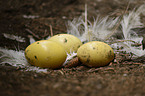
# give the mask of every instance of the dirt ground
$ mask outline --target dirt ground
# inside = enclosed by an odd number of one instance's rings
[[[124,56],[115,58],[120,59],[119,62],[113,62],[108,66],[103,67],[99,68],[89,68],[85,66],[79,66],[72,68],[63,68],[56,70],[50,70],[46,73],[27,72],[18,68],[7,65],[4,66],[0,65],[0,96],[61,96],[145,96],[145,62],[143,61],[123,60]],[[125,10],[126,6],[128,5],[127,0],[1,0],[0,3],[0,47],[5,47],[11,49],[19,49],[24,50],[29,44],[29,40],[28,35],[32,35],[26,30],[28,29],[35,33],[38,37],[34,39],[40,40],[50,35],[50,26],[51,24],[54,34],[63,33],[67,33],[66,25],[68,21],[74,19],[72,18],[77,18],[84,15],[84,7],[86,3],[88,6],[88,16],[89,20],[91,20],[98,15],[103,16],[110,15],[111,17],[120,15],[123,10]],[[22,37],[26,39],[26,42],[22,43],[17,41],[8,39],[3,36],[2,33],[14,34]],[[145,3],[145,0],[130,0],[129,10],[131,10],[135,7]],[[25,18],[25,16],[29,16],[31,15],[35,16],[35,18]],[[143,21],[145,25],[145,18],[142,18]]]

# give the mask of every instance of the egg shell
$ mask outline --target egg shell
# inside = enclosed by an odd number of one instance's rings
[[[82,44],[81,40],[73,35],[67,34],[57,34],[59,35],[55,35],[48,39],[48,40],[57,42],[58,43],[62,45],[62,47],[63,45],[67,53],[73,52],[77,52],[78,49]]]
[[[108,65],[114,58],[114,52],[112,48],[107,44],[103,42],[97,41],[92,41],[84,44],[78,49],[77,54],[77,55],[79,59],[82,63],[83,64],[84,64],[90,67],[98,67]]]
[[[25,56],[28,62],[32,65],[44,68],[50,68],[54,69],[59,68],[62,66],[66,59],[67,55],[65,51],[64,47],[57,43],[52,41],[44,40],[39,41],[35,42],[28,46],[25,50]]]

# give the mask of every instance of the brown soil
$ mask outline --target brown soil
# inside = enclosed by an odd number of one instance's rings
[[[46,73],[27,72],[24,70],[7,65],[4,66],[0,65],[0,96],[61,96],[145,96],[145,68],[144,61],[124,60],[124,56],[115,58],[120,62],[114,62],[107,66],[99,68],[89,68],[85,66],[79,66],[72,68],[63,68],[56,70],[50,70]],[[29,45],[29,41],[28,36],[30,34],[26,29],[30,30],[40,37],[35,39],[39,40],[51,34],[50,33],[50,25],[52,25],[53,30],[54,34],[62,33],[66,33],[67,30],[66,27],[68,20],[72,20],[73,18],[77,18],[84,15],[84,10],[85,2],[88,6],[88,17],[91,21],[94,15],[95,18],[99,13],[101,17],[102,16],[110,15],[111,16],[116,16],[120,15],[122,11],[126,8],[127,4],[127,0],[120,0],[122,1],[116,0],[1,0],[0,3],[0,47],[6,47],[10,49],[19,49],[24,50]],[[14,40],[6,39],[1,33],[7,33],[17,35],[26,38],[26,43],[21,43]],[[131,2],[129,7],[129,11],[130,10],[137,6],[137,7],[145,2],[144,0],[130,0]],[[33,19],[27,19],[22,17],[25,15],[34,15],[40,17]],[[145,18],[142,18],[143,22],[145,22]]]

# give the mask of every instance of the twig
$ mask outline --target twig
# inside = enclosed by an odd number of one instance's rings
[[[40,37],[44,38],[50,34],[46,32],[48,31],[46,29],[45,32],[43,36]]]
[[[38,39],[42,39],[41,38],[30,30],[28,29],[24,29],[34,37]]]
[[[49,25],[50,27],[51,36],[53,36],[52,25]]]

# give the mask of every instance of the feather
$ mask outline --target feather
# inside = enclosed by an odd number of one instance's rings
[[[4,33],[3,34],[4,37],[9,39],[18,41],[19,42],[25,42],[25,38],[23,38],[20,36],[13,35]]]
[[[123,35],[125,40],[129,40],[128,39],[130,40],[132,38],[131,35],[136,35],[134,34],[136,33],[131,30],[137,28],[142,28],[144,26],[142,22],[141,24],[140,17],[140,13],[141,13],[140,9],[139,11],[140,7],[136,12],[134,8],[134,10],[129,12],[129,14],[125,14],[123,17],[123,21],[122,19],[121,24]]]
[[[100,20],[99,15],[94,21],[94,23],[91,23],[88,19],[87,21],[88,25],[86,25],[86,21],[84,21],[81,17],[78,19],[75,18],[72,22],[70,20],[68,23],[67,29],[67,33],[70,34],[74,35],[79,38],[82,42],[86,41],[89,42],[87,41],[98,40],[102,40],[102,41],[106,39],[108,35],[112,33],[112,30],[118,21],[119,17],[114,18],[110,18],[107,16],[101,19]]]
[[[9,50],[5,48],[1,48],[0,46],[0,57],[1,63],[0,64],[8,63],[9,64],[13,66],[18,66],[22,67],[28,65],[27,61],[26,60],[24,55],[24,51],[19,51]]]
[[[71,60],[78,55],[76,54],[78,53],[72,52],[68,53],[70,54],[67,53],[67,57],[65,62],[63,63],[63,67],[64,66]]]
[[[33,66],[30,65],[25,58],[24,53],[24,51],[20,51],[10,50],[5,48],[1,48],[0,46],[0,64],[3,65],[8,64],[15,67],[24,68],[25,68],[27,72],[28,71],[43,72],[47,72],[47,69],[45,69]]]
[[[80,18],[76,19],[78,18],[74,18],[73,21],[68,21],[67,29],[67,33],[70,34],[74,35],[79,38],[79,36],[80,38],[83,32],[84,34],[84,30],[85,26],[84,28],[81,16]]]
[[[126,51],[128,53],[133,53],[137,59],[138,56],[139,57],[143,56],[144,54],[145,56],[145,50],[143,50],[140,48],[132,47],[130,43],[122,43],[125,44],[121,46],[125,46],[124,47],[123,51]]]
[[[101,19],[100,20],[98,16],[96,20],[94,20],[93,26],[90,26],[90,30],[92,30],[92,33],[94,37],[92,37],[96,39],[94,40],[98,40],[103,41],[107,38],[108,35],[112,33],[113,28],[114,28],[118,21],[119,17],[114,18],[110,18],[107,16],[105,17]]]
[[[29,15],[23,15],[23,18],[30,19],[40,18],[38,17],[40,16]]]
[[[142,37],[140,37],[136,34],[137,33],[132,30],[136,28],[140,28],[144,27],[143,23],[141,23],[140,16],[141,13],[145,11],[145,9],[141,9],[144,8],[145,8],[145,4],[143,5],[141,5],[138,9],[134,9],[134,10],[129,12],[129,13],[124,15],[123,18],[123,20],[121,22],[121,26],[123,34],[125,40],[132,40],[138,43],[141,43],[142,39]],[[129,53],[130,53],[130,52],[134,54],[135,56],[140,57],[144,55],[145,55],[145,51],[141,49],[143,48],[139,47],[141,48],[133,47],[132,47],[130,42],[123,42],[123,44],[121,46],[125,48],[123,50]]]

